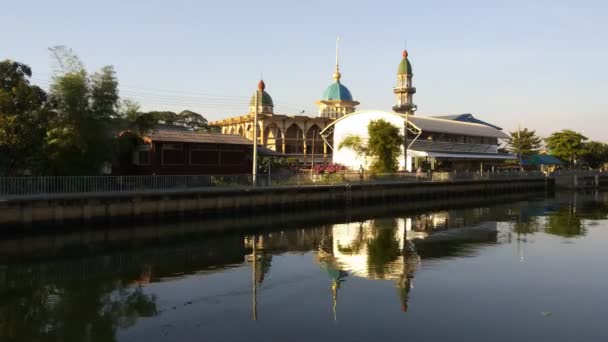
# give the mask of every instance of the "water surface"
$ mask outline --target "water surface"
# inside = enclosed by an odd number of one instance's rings
[[[9,341],[345,341],[608,341],[605,321],[608,314],[608,275],[605,268],[608,257],[608,193],[559,193],[549,198],[534,198],[512,202],[503,202],[414,212],[399,210],[363,218],[345,210],[342,216],[311,224],[290,223],[274,224],[248,233],[248,219],[224,233],[201,234],[215,223],[207,221],[71,231],[19,237],[8,237],[0,241],[0,341]]]

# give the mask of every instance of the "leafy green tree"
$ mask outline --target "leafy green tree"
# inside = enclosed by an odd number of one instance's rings
[[[112,118],[116,118],[118,114],[119,104],[119,99],[118,82],[115,71],[112,66],[104,66],[99,71],[92,75],[91,80],[91,111],[101,120],[108,120]]]
[[[162,124],[172,126],[183,127],[195,131],[205,132],[209,131],[208,121],[200,114],[189,110],[185,110],[179,113],[175,113],[170,111],[152,111],[147,113],[143,113],[153,118],[157,124]]]
[[[510,137],[508,140],[508,150],[513,153],[518,155],[525,156],[535,154],[537,154],[541,147],[542,139],[536,135],[536,130],[528,130],[528,128],[525,128],[514,132],[510,132]]]
[[[585,143],[583,148],[582,155],[582,159],[592,168],[599,168],[608,162],[608,147],[603,143],[593,141]]]
[[[200,131],[208,131],[208,121],[200,114],[189,110],[185,110],[177,114],[179,124],[189,128],[193,130]]]
[[[361,137],[354,135],[347,136],[339,145],[339,149],[344,148],[351,148],[357,155],[368,157],[371,159],[370,171],[380,173],[389,173],[396,172],[398,168],[398,160],[404,140],[399,128],[384,120],[380,119],[381,120],[371,121],[368,126],[368,139],[366,144]]]
[[[27,169],[31,171],[36,167],[36,160],[40,158],[43,142],[43,138],[46,131],[51,112],[48,106],[47,95],[42,89],[35,85],[31,85],[29,79],[33,75],[30,67],[24,64],[9,60],[0,62],[0,175],[11,175],[18,174]]]
[[[57,58],[57,64],[63,67],[54,77],[50,92],[50,97],[55,107],[56,115],[46,136],[46,151],[48,158],[48,172],[52,174],[65,175],[75,175],[98,174],[104,162],[110,161],[112,157],[111,143],[114,138],[110,129],[110,120],[116,117],[119,106],[118,83],[114,70],[111,66],[107,66],[89,77],[77,56],[64,48],[53,48],[52,52]]]
[[[571,130],[565,129],[559,132],[552,133],[549,137],[545,138],[546,145],[552,154],[561,159],[567,161],[572,165],[576,164],[577,159],[584,151],[584,144],[587,138],[581,134]]]

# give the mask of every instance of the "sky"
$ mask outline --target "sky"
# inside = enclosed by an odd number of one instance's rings
[[[360,109],[390,110],[395,102],[392,90],[396,82],[396,70],[406,43],[414,73],[413,83],[417,90],[414,99],[420,116],[468,113],[513,132],[519,126],[534,129],[542,136],[567,128],[581,132],[593,140],[608,141],[608,36],[608,1],[515,0],[409,1],[299,0],[218,1],[60,0],[0,0],[0,19],[4,31],[0,37],[0,60],[11,59],[27,64],[33,68],[33,82],[47,88],[55,69],[47,48],[59,45],[70,47],[80,58],[89,72],[93,72],[105,65],[113,65],[117,73],[122,97],[136,100],[144,110],[194,110],[211,121],[246,113],[248,100],[262,76],[278,113],[317,115],[315,103],[331,82],[334,65],[336,37],[340,35],[340,66],[343,84],[350,89]]]

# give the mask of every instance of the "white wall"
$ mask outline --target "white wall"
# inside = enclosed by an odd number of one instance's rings
[[[333,162],[342,164],[352,169],[358,170],[362,164],[367,170],[369,162],[357,156],[353,150],[345,148],[339,149],[338,147],[345,137],[352,134],[358,135],[366,142],[368,137],[367,132],[368,126],[371,121],[382,119],[398,127],[403,130],[405,122],[405,118],[395,113],[376,110],[371,110],[367,111],[357,111],[335,122],[334,127],[334,139]],[[399,167],[401,171],[404,165],[403,154],[403,148],[399,158]]]

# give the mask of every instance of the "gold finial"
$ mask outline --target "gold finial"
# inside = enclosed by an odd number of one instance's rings
[[[340,39],[338,35],[336,42],[336,56],[335,67],[335,71],[333,75],[333,79],[336,81],[339,81],[341,77],[341,75],[339,71],[339,41]]]

